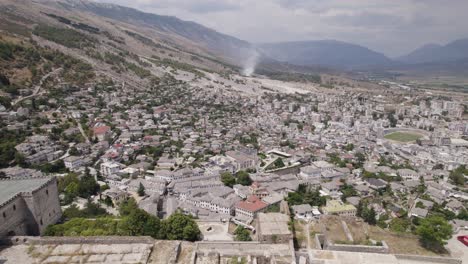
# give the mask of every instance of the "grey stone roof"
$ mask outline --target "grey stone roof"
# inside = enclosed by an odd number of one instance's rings
[[[54,178],[44,177],[42,178],[28,178],[9,180],[0,180],[0,206],[22,192],[31,192],[35,190],[40,188]]]

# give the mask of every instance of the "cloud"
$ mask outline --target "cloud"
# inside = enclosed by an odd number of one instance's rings
[[[225,33],[253,42],[291,41],[300,40],[334,39],[356,43],[384,53],[391,56],[396,56],[410,51],[421,45],[434,42],[443,44],[458,38],[468,37],[468,27],[466,27],[465,10],[468,10],[468,1],[462,0],[441,1],[436,0],[281,0],[125,0],[98,0],[134,7],[147,12],[152,12],[163,15],[173,15],[185,20],[191,20]]]

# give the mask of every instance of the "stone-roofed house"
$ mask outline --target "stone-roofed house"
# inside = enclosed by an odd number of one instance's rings
[[[313,216],[313,209],[311,205],[309,204],[302,204],[300,205],[296,205],[292,206],[292,208],[296,218],[303,219],[311,219]]]
[[[236,170],[246,170],[251,168],[255,168],[258,162],[258,157],[256,152],[254,151],[250,151],[244,150],[246,151],[230,151],[226,152],[226,156],[235,160]]]
[[[44,177],[39,178],[28,178],[5,180],[0,180],[0,236],[42,235],[49,224],[54,224],[60,219],[62,214],[58,194],[56,178]]]

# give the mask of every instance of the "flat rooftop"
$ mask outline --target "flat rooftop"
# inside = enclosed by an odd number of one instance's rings
[[[4,180],[0,180],[0,206],[16,195],[21,192],[30,192],[35,190],[45,184],[53,178],[48,177],[46,178],[30,178],[18,179]]]
[[[259,232],[263,235],[287,235],[291,234],[288,225],[289,220],[289,216],[279,213],[260,213],[258,214]]]

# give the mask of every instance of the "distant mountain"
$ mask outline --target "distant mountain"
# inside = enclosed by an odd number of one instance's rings
[[[294,64],[308,66],[320,65],[328,67],[347,69],[359,68],[367,66],[389,64],[393,62],[384,55],[361,46],[344,42],[333,40],[321,40],[319,41],[306,41],[292,42],[274,43],[260,44],[259,48],[265,55],[277,60]]]
[[[444,46],[435,44],[429,44],[422,47],[408,54],[397,59],[397,60],[402,62],[411,64],[424,63],[433,63],[452,62],[468,58],[468,39],[460,39],[452,42]]]

